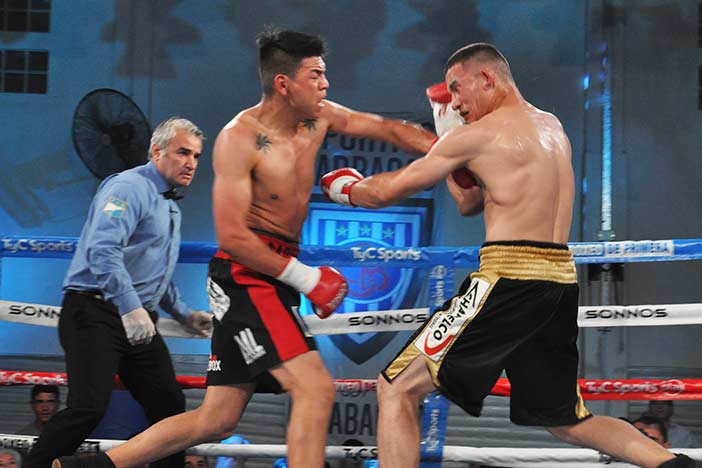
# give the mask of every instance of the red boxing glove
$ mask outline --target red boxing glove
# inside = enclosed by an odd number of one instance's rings
[[[451,95],[445,82],[441,82],[431,86],[426,89],[426,93],[432,108],[435,126],[436,134],[440,137],[449,130],[465,123],[463,119],[459,113],[451,107]]]
[[[326,318],[339,306],[348,292],[348,284],[342,275],[334,268],[325,266],[318,268],[307,266],[292,256],[284,268],[284,270],[275,278],[293,287],[305,295],[313,304],[315,313],[321,318]]]
[[[441,82],[431,86],[426,89],[426,94],[430,101],[442,104],[447,104],[451,102],[451,95],[445,82]]]
[[[471,172],[464,167],[459,168],[454,170],[451,174],[453,181],[460,187],[464,189],[468,189],[478,184]]]
[[[350,193],[353,185],[363,179],[363,175],[353,168],[341,168],[327,173],[320,179],[320,185],[324,194],[329,200],[344,206],[354,206],[350,200]]]
[[[321,318],[327,318],[341,303],[348,292],[348,285],[344,277],[335,269],[331,267],[323,266],[318,269],[321,273],[320,278],[316,286],[308,293],[306,293],[307,298],[314,304],[315,313]]]

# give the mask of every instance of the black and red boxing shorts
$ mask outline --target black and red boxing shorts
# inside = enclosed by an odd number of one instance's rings
[[[252,270],[236,262],[226,253],[219,250],[209,263],[207,285],[208,301],[214,315],[210,357],[207,372],[207,386],[257,382],[257,392],[282,392],[281,387],[268,371],[279,364],[316,348],[313,338],[307,335],[299,315],[300,295],[295,289],[271,277]],[[260,238],[273,250],[285,257],[297,256],[300,250],[296,243],[269,233],[257,232]]]

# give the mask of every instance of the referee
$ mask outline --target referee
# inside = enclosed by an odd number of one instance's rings
[[[173,189],[191,184],[202,150],[203,132],[189,120],[172,118],[160,123],[151,137],[150,162],[109,177],[102,182],[93,200],[75,253],[64,281],[64,296],[58,332],[65,355],[69,386],[66,408],[52,417],[42,432],[25,461],[25,468],[49,468],[54,458],[72,454],[101,420],[109,402],[116,374],[143,408],[150,424],[184,411],[185,398],[178,384],[167,347],[155,327],[158,315],[155,309],[159,305],[191,332],[206,335],[211,328],[211,314],[191,310],[179,297],[178,290],[171,280],[179,256],[181,214],[175,199],[182,197]],[[154,468],[183,468],[185,459],[182,452],[154,463]]]

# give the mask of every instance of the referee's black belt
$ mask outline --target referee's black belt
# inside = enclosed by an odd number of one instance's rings
[[[85,290],[67,289],[66,292],[69,293],[76,294],[103,301],[105,301],[105,298],[101,291],[97,290]]]
[[[67,289],[65,293],[75,294],[87,297],[96,300],[102,301],[111,304],[111,302],[107,301],[101,291],[97,290],[85,290]],[[144,305],[142,305],[152,317],[152,320],[154,315],[158,318],[158,314],[154,308]]]

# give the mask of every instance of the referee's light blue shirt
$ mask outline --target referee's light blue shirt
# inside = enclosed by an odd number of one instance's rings
[[[191,311],[180,298],[178,290],[171,280],[179,254],[181,215],[177,204],[172,200],[166,200],[162,194],[171,188],[150,161],[145,165],[130,169],[109,177],[102,182],[93,200],[74,255],[64,282],[64,290],[100,291],[106,300],[114,304],[122,315],[140,307],[152,310],[159,305],[178,320],[183,320]]]

